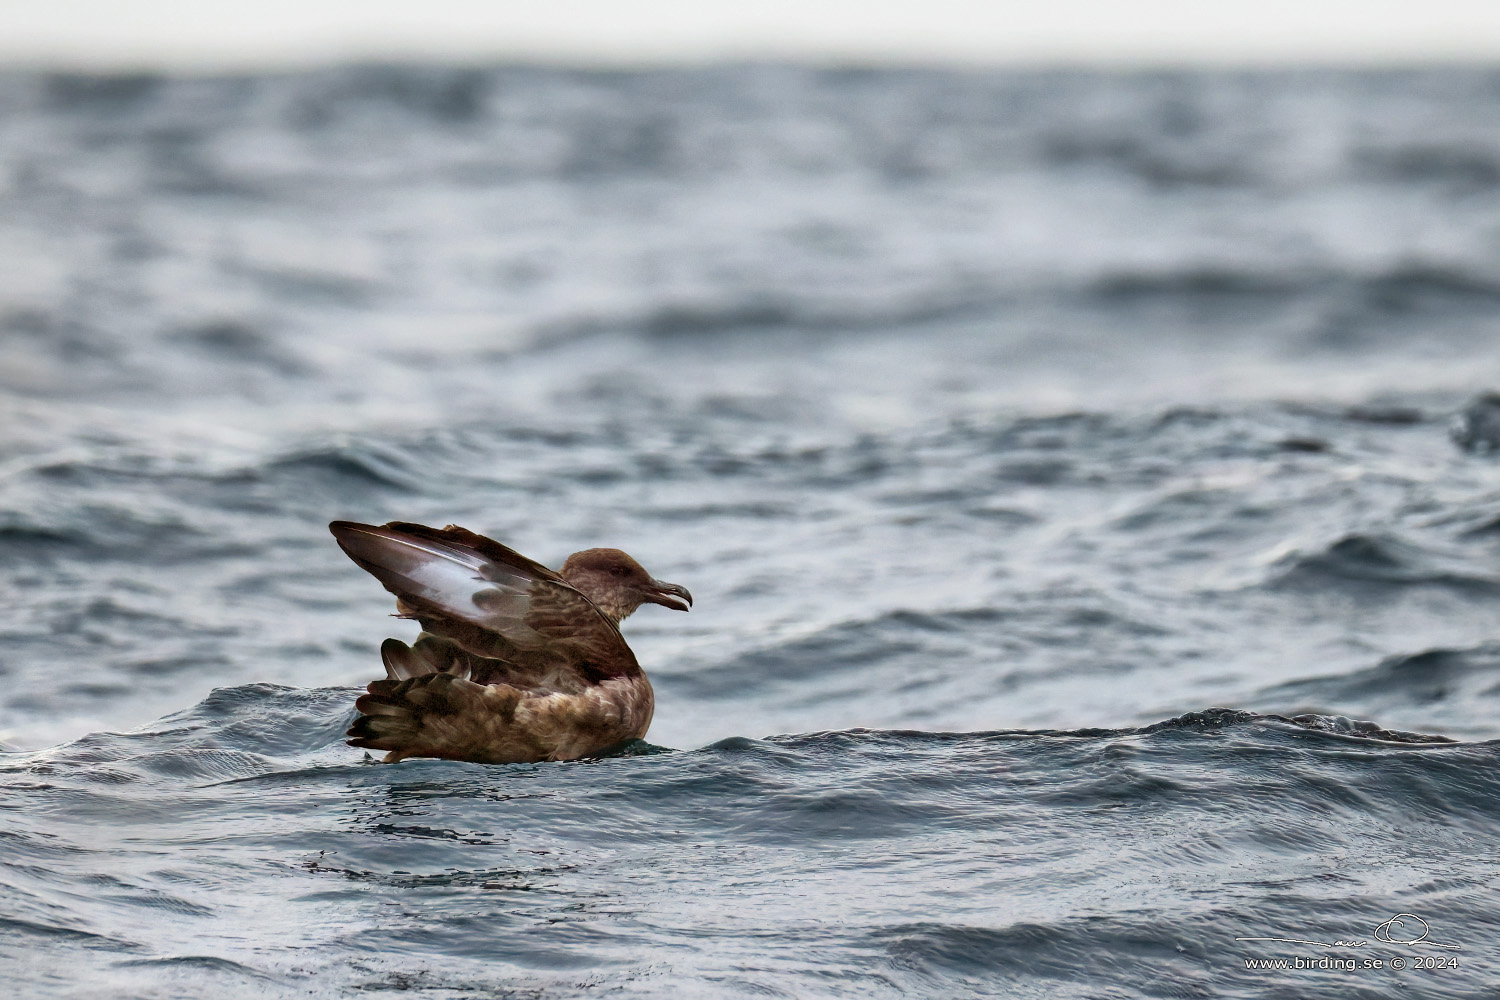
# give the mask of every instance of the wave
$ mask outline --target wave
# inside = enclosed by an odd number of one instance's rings
[[[985,606],[934,611],[894,609],[875,616],[828,624],[809,634],[774,642],[709,664],[689,664],[662,677],[662,683],[701,699],[764,698],[768,687],[782,685],[810,703],[841,701],[866,684],[877,683],[907,690],[926,689],[929,696],[959,684],[981,664],[991,664],[998,658],[1021,661],[997,675],[985,670],[992,683],[1008,690],[1053,676],[1048,668],[1026,665],[1023,651],[1088,643],[1120,646],[1162,635],[1160,627],[1113,609],[1100,596],[1085,593],[1058,606],[1001,608]],[[1115,669],[1118,657],[1110,656],[1103,663],[1079,661],[1071,668],[1081,675],[1100,669]]]
[[[1468,879],[1473,838],[1500,821],[1499,743],[1437,743],[1373,726],[1215,709],[1129,729],[956,733],[859,729],[731,740],[680,752],[640,744],[621,756],[559,764],[486,766],[439,760],[367,766],[340,741],[355,691],[252,685],[217,690],[200,704],[128,734],[97,734],[52,750],[0,755],[7,857],[0,892],[48,900],[46,919],[7,914],[0,922],[56,959],[78,948],[109,959],[108,974],[157,983],[164,974],[241,994],[262,975],[276,975],[279,989],[403,983],[490,994],[497,962],[509,979],[570,993],[583,967],[594,984],[629,986],[643,954],[652,955],[652,981],[697,982],[698,966],[671,959],[689,941],[699,955],[705,935],[749,971],[774,958],[779,982],[806,983],[819,964],[855,969],[884,991],[948,997],[955,983],[1078,983],[1095,981],[1078,956],[1106,948],[1141,995],[1187,954],[1207,956],[1268,927],[1330,928],[1330,940],[1380,922],[1391,856],[1443,852],[1447,878]],[[1325,856],[1339,856],[1337,885],[1322,864],[1303,866],[1321,906],[1312,914],[1290,892],[1241,906],[1183,908],[1176,881],[1235,883],[1288,857]],[[1448,887],[1400,903],[1469,945],[1454,912],[1477,912]],[[219,932],[232,919],[235,937],[219,961],[203,961],[202,936]],[[1326,912],[1331,890],[1355,902]],[[498,943],[481,930],[508,929]]]
[[[309,375],[312,370],[263,330],[244,322],[227,320],[187,326],[174,331],[167,338],[169,342],[198,350],[218,363],[230,365],[262,365],[286,377]]]
[[[1373,712],[1409,714],[1415,711],[1430,717],[1445,717],[1459,723],[1476,704],[1500,696],[1500,644],[1483,644],[1466,648],[1436,648],[1417,653],[1390,656],[1371,667],[1345,674],[1299,679],[1265,688],[1253,698],[1258,705],[1309,706],[1321,712],[1328,706],[1356,703]]]
[[[90,504],[84,509],[69,509],[48,498],[54,506],[43,514],[17,511],[0,518],[0,539],[7,540],[7,555],[41,563],[56,559],[140,561],[163,566],[190,560],[220,559],[257,551],[253,543],[226,539],[195,522],[185,513],[171,507],[153,510],[120,503]]]
[[[945,175],[1028,171],[1117,175],[1159,188],[1273,189],[1287,177],[1286,161],[1364,184],[1431,185],[1467,192],[1492,190],[1500,181],[1500,155],[1478,116],[1455,114],[1454,107],[1483,107],[1493,94],[1482,72],[1456,68],[1416,85],[1403,73],[1315,78],[1296,72],[1128,74],[1088,71],[1031,73],[892,68],[855,73],[842,68],[771,64],[626,71],[513,64],[480,67],[364,64],[304,73],[190,79],[138,73],[9,74],[37,92],[28,103],[52,115],[94,124],[207,118],[218,127],[272,126],[322,136],[347,132],[365,139],[379,126],[438,129],[449,139],[466,138],[507,172],[582,177],[729,172],[766,162],[801,173],[863,168],[892,183],[916,183]],[[1452,125],[1416,137],[1382,117],[1360,129],[1346,120],[1361,121],[1377,90],[1393,88],[1425,110],[1411,119]],[[1298,112],[1307,125],[1343,139],[1312,164],[1288,118]],[[1323,99],[1314,105],[1297,102],[1311,90]]]
[[[1337,262],[1292,268],[1253,259],[1208,265],[1185,259],[1154,270],[1106,262],[1093,272],[1075,273],[1063,268],[975,273],[958,282],[946,275],[931,275],[925,286],[900,292],[848,287],[837,277],[822,281],[822,291],[732,288],[691,298],[669,297],[613,311],[554,316],[535,323],[530,343],[541,348],[602,334],[627,333],[649,338],[670,339],[777,333],[826,336],[889,331],[915,332],[942,324],[963,325],[1040,309],[1078,306],[1111,309],[1171,303],[1202,306],[1288,308],[1325,315],[1346,326],[1351,316],[1410,318],[1411,314],[1489,310],[1500,301],[1500,275],[1483,262],[1403,260],[1373,271]],[[1323,337],[1328,331],[1316,326],[1310,336]]]
[[[62,773],[71,766],[103,767],[128,765],[161,777],[216,779],[269,774],[293,762],[302,762],[316,771],[333,764],[357,764],[367,756],[344,746],[344,731],[354,716],[353,703],[360,690],[342,687],[309,689],[263,683],[215,689],[200,703],[127,733],[95,733],[51,749],[0,753],[0,774]],[[1215,707],[1146,725],[1114,729],[972,731],[968,732],[856,729],[770,736],[760,739],[733,737],[693,751],[676,751],[637,740],[608,755],[624,759],[678,753],[776,756],[787,751],[820,756],[829,753],[883,756],[911,749],[923,755],[1034,739],[1109,740],[1132,736],[1236,731],[1253,736],[1266,724],[1286,725],[1314,734],[1367,741],[1420,744],[1456,742],[1446,736],[1403,732],[1335,716],[1305,714],[1294,717]],[[1357,699],[1372,688],[1393,691],[1396,699],[1420,696],[1410,682],[1430,685],[1445,678],[1480,678],[1500,691],[1500,645],[1465,650],[1440,650],[1383,661],[1378,667],[1349,676],[1298,681],[1268,689],[1267,693],[1314,692]],[[925,616],[929,628],[951,628],[949,616]],[[892,618],[910,623],[916,616],[906,613]]]
[[[1450,436],[1460,449],[1475,454],[1487,454],[1500,449],[1500,393],[1487,392],[1472,400],[1455,415],[1450,425]]]
[[[150,776],[220,780],[283,769],[291,762],[319,767],[329,751],[353,764],[361,758],[343,745],[343,732],[354,716],[352,704],[359,691],[342,688],[306,689],[258,683],[213,690],[202,702],[133,731],[119,733],[95,733],[59,747],[0,756],[0,773],[61,774],[79,767],[130,776],[125,780],[141,780]]]
[[[340,490],[365,489],[372,486],[406,492],[415,490],[421,479],[408,455],[397,449],[368,442],[351,442],[342,444],[310,446],[273,459],[255,470],[258,475],[271,480],[281,479],[300,480],[310,484],[314,482]]]
[[[535,342],[546,346],[605,333],[626,332],[657,339],[718,336],[761,332],[792,331],[803,334],[833,334],[906,328],[987,315],[1015,298],[1008,282],[997,282],[993,287],[955,287],[941,285],[903,295],[829,288],[820,295],[804,292],[730,290],[717,295],[707,294],[694,298],[666,297],[628,309],[555,317],[538,326]]]
[[[0,543],[5,545],[8,554],[22,557],[75,549],[89,545],[89,540],[85,534],[77,530],[50,527],[32,522],[17,513],[8,513],[5,518],[6,523],[0,524]]]
[[[1273,567],[1272,588],[1293,590],[1359,587],[1389,589],[1417,586],[1434,586],[1485,597],[1500,593],[1500,578],[1474,568],[1464,556],[1440,551],[1394,535],[1355,532],[1344,536],[1320,549],[1286,555]]]
[[[1323,303],[1344,319],[1358,311],[1371,316],[1408,316],[1412,313],[1440,309],[1489,309],[1500,300],[1500,275],[1484,263],[1412,259],[1397,261],[1373,271],[1317,265],[1286,269],[1258,262],[1212,266],[1186,263],[1157,270],[1113,269],[1087,281],[1079,291],[1109,307],[1138,302],[1203,302],[1285,304]]]
[[[1427,141],[1396,143],[1383,147],[1368,147],[1356,150],[1352,157],[1352,168],[1378,182],[1402,185],[1421,184],[1438,184],[1466,191],[1482,191],[1500,187],[1500,151],[1487,142],[1454,142]]]

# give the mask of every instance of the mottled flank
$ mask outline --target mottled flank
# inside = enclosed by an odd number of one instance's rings
[[[419,621],[425,632],[412,647],[390,638],[380,648],[388,679],[373,682],[355,705],[361,716],[348,732],[352,746],[388,751],[385,761],[430,757],[497,763],[576,759],[645,735],[654,711],[653,689],[618,629],[618,623],[646,601],[687,611],[692,599],[686,588],[652,579],[634,559],[616,549],[592,549],[572,555],[558,574],[492,540],[453,525],[438,529],[400,521],[378,526],[336,521],[329,527],[343,550],[396,596],[399,615]]]
[[[480,684],[451,674],[433,674],[410,679],[374,681],[355,706],[363,715],[348,732],[353,746],[390,750],[385,759],[388,763],[411,757],[431,757],[497,763],[576,759],[645,735],[652,715],[653,694],[644,673],[626,678],[612,678],[575,693],[532,693],[501,683]]]

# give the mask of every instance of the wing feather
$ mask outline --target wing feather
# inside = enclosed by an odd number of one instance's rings
[[[637,661],[616,627],[592,602],[553,571],[488,538],[451,525],[441,530],[400,521],[378,526],[336,520],[329,528],[349,558],[376,577],[398,600],[398,612],[419,621],[427,632],[443,637],[472,655],[496,662],[495,673],[509,665],[513,673],[531,678],[552,673],[571,673],[589,682],[639,672]]]

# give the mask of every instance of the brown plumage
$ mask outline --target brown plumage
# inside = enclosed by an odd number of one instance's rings
[[[397,521],[381,527],[335,520],[329,527],[344,552],[396,596],[398,616],[418,620],[424,632],[412,646],[390,638],[380,648],[388,678],[373,682],[354,707],[362,714],[348,732],[351,745],[387,751],[388,763],[411,757],[437,757],[491,763],[575,759],[645,735],[655,706],[651,686],[618,629],[618,623],[646,602],[686,611],[693,601],[686,588],[654,580],[634,559],[617,549],[589,549],[572,555],[557,573],[490,539],[453,525],[440,529]]]

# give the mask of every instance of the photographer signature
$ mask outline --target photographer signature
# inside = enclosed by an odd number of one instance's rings
[[[1375,941],[1382,943],[1412,947],[1424,947],[1455,951],[1462,950],[1461,945],[1442,943],[1429,939],[1430,929],[1426,921],[1412,913],[1399,913],[1376,925],[1373,932]],[[1279,942],[1310,945],[1322,948],[1363,948],[1371,942],[1360,939],[1338,939],[1330,942],[1277,936],[1258,937],[1236,937],[1237,942]]]

